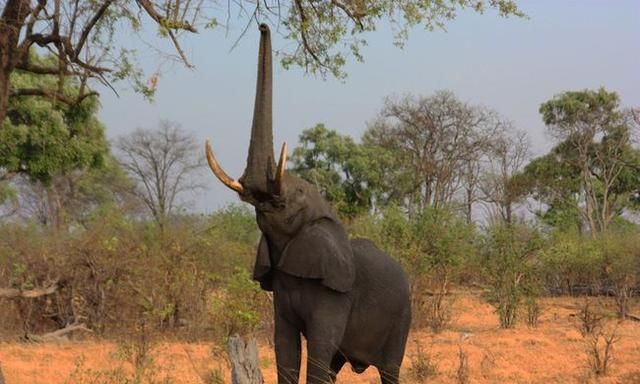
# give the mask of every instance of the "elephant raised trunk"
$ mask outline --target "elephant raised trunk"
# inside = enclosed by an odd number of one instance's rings
[[[275,163],[273,149],[272,116],[272,59],[270,30],[266,24],[261,24],[259,28],[261,33],[258,61],[256,93],[250,143],[245,171],[238,181],[228,176],[218,164],[208,142],[206,144],[207,159],[212,170],[219,180],[249,201],[255,199],[260,200],[281,194],[283,188],[282,183],[286,160],[286,142],[283,146],[277,169]]]
[[[261,34],[259,51],[255,102],[250,144],[248,154],[246,168],[239,182],[251,191],[270,193],[269,182],[275,179],[275,164],[273,152],[272,113],[272,67],[270,31],[266,24],[261,24],[260,29]]]

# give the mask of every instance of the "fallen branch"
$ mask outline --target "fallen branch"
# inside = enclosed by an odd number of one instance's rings
[[[636,321],[640,321],[640,316],[638,315],[630,314],[626,314],[626,317],[631,320]]]
[[[17,298],[35,298],[52,294],[58,289],[58,278],[44,287],[40,287],[28,290],[24,290],[12,288],[0,288],[0,298],[14,299]]]
[[[66,341],[68,340],[66,336],[68,334],[75,331],[79,331],[94,332],[88,328],[82,323],[75,323],[67,326],[61,329],[48,333],[41,335],[37,335],[29,334],[25,335],[25,339],[31,342],[42,343],[47,342]]]

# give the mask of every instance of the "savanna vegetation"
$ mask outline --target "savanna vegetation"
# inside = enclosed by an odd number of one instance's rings
[[[503,328],[534,324],[539,313],[538,297],[554,295],[612,296],[612,312],[621,319],[635,316],[628,308],[640,285],[640,266],[638,212],[640,208],[640,150],[633,140],[639,124],[619,103],[616,93],[600,89],[560,93],[541,105],[540,114],[556,141],[548,154],[530,159],[527,135],[495,111],[463,102],[446,90],[430,96],[406,96],[386,101],[381,111],[360,139],[349,138],[321,124],[303,131],[290,160],[290,169],[318,186],[343,218],[352,237],[369,237],[403,263],[412,283],[415,328],[428,327],[436,332],[446,329],[450,315],[450,292],[454,286],[481,288],[486,300],[494,306]],[[0,143],[2,222],[0,229],[0,276],[3,307],[0,324],[3,334],[37,340],[40,335],[79,324],[104,337],[120,337],[140,330],[172,337],[223,340],[231,334],[271,330],[270,297],[250,279],[258,232],[253,214],[246,206],[233,205],[207,216],[187,208],[188,193],[201,188],[202,164],[193,138],[177,124],[163,120],[156,131],[137,130],[110,145],[96,116],[96,100],[91,97],[74,107],[41,99],[13,99]],[[25,74],[14,78],[19,83],[40,82],[42,78]]]
[[[136,366],[134,377],[123,371],[112,372],[103,382],[162,382],[142,375],[149,371],[151,340],[158,338],[222,343],[232,334],[270,335],[273,327],[271,299],[250,277],[259,233],[251,209],[239,203],[206,215],[189,205],[195,194],[205,192],[201,179],[208,176],[195,138],[177,122],[159,121],[157,129],[138,129],[109,143],[97,115],[100,86],[115,89],[121,83],[152,99],[159,74],[146,75],[136,62],[136,52],[119,43],[118,33],[142,33],[144,25],[157,29],[159,38],[170,42],[179,61],[191,65],[179,42],[186,34],[236,23],[278,22],[290,43],[279,53],[282,66],[299,66],[310,72],[342,78],[348,57],[361,61],[366,33],[389,21],[396,45],[404,44],[412,27],[441,28],[462,9],[494,10],[501,16],[525,17],[513,0],[402,1],[374,0],[352,2],[295,0],[291,2],[237,1],[228,3],[163,0],[46,1],[6,0],[0,10],[0,339],[38,342],[86,335],[120,342],[119,354]],[[411,279],[414,329],[437,335],[449,327],[457,288],[476,291],[498,316],[501,328],[535,327],[549,297],[563,295],[584,298],[583,305],[574,311],[594,375],[607,375],[614,346],[621,338],[607,320],[638,321],[634,303],[640,289],[640,114],[622,106],[616,92],[604,89],[561,92],[538,106],[552,143],[548,153],[533,158],[526,131],[489,107],[465,103],[450,91],[388,98],[361,138],[348,137],[322,124],[302,130],[288,169],[316,185],[333,205],[353,236],[370,238],[401,262]],[[436,374],[437,365],[421,345],[415,346],[413,370],[420,380]],[[469,381],[468,356],[460,347],[457,381]],[[96,376],[79,366],[68,382],[95,382]],[[216,384],[224,379],[218,370],[202,380]],[[604,298],[605,305],[594,309],[593,298]]]

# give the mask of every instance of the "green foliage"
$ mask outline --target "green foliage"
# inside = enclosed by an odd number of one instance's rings
[[[118,66],[117,70],[111,75],[115,81],[128,81],[134,91],[140,93],[143,97],[149,101],[153,101],[156,89],[153,82],[149,83],[147,80],[143,71],[136,62],[137,51],[132,49],[121,48],[117,62]]]
[[[604,258],[604,269],[606,280],[612,287],[615,298],[618,317],[622,319],[627,318],[631,298],[635,289],[640,281],[640,250],[638,246],[638,239],[640,239],[640,231],[636,229],[625,231],[610,231],[601,235],[599,239],[600,245],[602,249]]]
[[[473,226],[468,224],[452,210],[429,208],[416,217],[410,219],[399,207],[391,206],[382,209],[381,214],[376,216],[364,216],[354,220],[349,229],[352,236],[371,238],[386,251],[403,262],[409,270],[418,275],[432,272],[443,269],[453,269],[472,259],[475,252],[475,234]]]
[[[262,313],[261,309],[265,309],[265,295],[256,282],[252,280],[248,270],[238,268],[229,277],[225,279],[221,288],[212,293],[209,299],[209,313],[218,331],[218,336],[225,339],[234,334],[245,335],[253,331],[259,326],[262,319]]]
[[[104,132],[104,126],[97,120],[98,102],[96,97],[87,97],[80,103],[72,106],[63,103],[36,97],[10,98],[7,119],[0,123],[0,165],[6,172],[24,174],[35,180],[48,184],[55,175],[77,169],[97,168],[101,166],[108,151],[108,144]],[[50,76],[39,76],[29,73],[14,72],[11,77],[12,86],[19,88],[53,87],[57,78]],[[70,82],[64,85],[64,94],[73,95],[79,93],[79,85]],[[51,62],[49,58],[42,62]],[[34,56],[34,61],[39,59]]]
[[[225,276],[222,272],[239,267],[247,269],[253,266],[255,255],[255,250],[259,237],[259,231],[255,219],[255,215],[246,205],[232,204],[215,213],[207,222],[207,230],[198,237],[201,246],[207,248],[210,255],[207,262],[211,264],[212,273],[209,277],[215,281]]]
[[[547,208],[536,213],[539,219],[544,223],[561,230],[580,230],[581,226],[580,212],[575,197],[581,187],[578,178],[579,173],[577,169],[561,159],[555,151],[547,155],[532,160],[525,168],[522,174],[515,177],[522,180],[529,188],[524,189],[532,197],[547,204]]]
[[[402,1],[384,0],[367,0],[338,5],[334,2],[316,2],[301,0],[289,7],[288,14],[284,17],[283,24],[288,33],[285,38],[300,42],[295,52],[285,52],[282,58],[282,64],[286,68],[292,65],[298,65],[309,71],[322,74],[331,74],[340,78],[346,76],[342,70],[349,54],[362,61],[361,50],[368,43],[362,36],[366,33],[375,30],[384,19],[392,25],[395,45],[402,46],[408,38],[410,30],[418,26],[431,30],[444,28],[445,23],[455,18],[458,11],[466,8],[481,13],[490,8],[497,10],[499,16],[524,16],[523,12],[518,8],[515,1],[507,0],[474,1],[468,0],[429,1],[419,0]]]
[[[9,200],[15,200],[17,196],[17,194],[15,188],[11,187],[7,182],[0,179],[0,205]]]
[[[318,124],[313,128],[304,130],[299,137],[300,146],[295,149],[291,158],[293,165],[292,170],[303,178],[318,186],[322,193],[333,205],[343,217],[352,218],[367,212],[372,208],[381,177],[379,163],[384,155],[372,147],[356,143],[350,137],[340,135],[336,131],[327,129],[323,124]]]
[[[538,288],[538,253],[542,245],[541,235],[534,229],[518,223],[509,225],[499,224],[489,228],[483,240],[483,264],[486,276],[490,285],[489,300],[496,308],[502,328],[511,328],[515,326],[518,310],[524,297],[534,295]]]
[[[566,232],[555,232],[546,245],[540,252],[540,259],[544,269],[543,274],[546,278],[545,285],[554,291],[565,292],[571,294],[574,286],[591,286],[599,280],[601,268],[604,258],[602,251],[592,238],[583,236],[575,230]]]
[[[539,111],[550,132],[558,141],[550,153],[533,160],[518,177],[529,186],[530,195],[547,206],[539,215],[545,223],[562,230],[575,228],[592,232],[606,231],[625,211],[637,209],[638,205],[634,198],[640,181],[640,151],[632,146],[631,135],[632,120],[620,108],[618,95],[601,88],[597,91],[589,90],[565,92],[542,104]]]
[[[619,122],[619,96],[614,92],[608,92],[603,87],[595,91],[591,90],[573,91],[567,91],[555,96],[554,98],[542,104],[539,110],[546,125],[551,126],[553,130],[566,131],[570,134],[590,134],[590,126],[594,126],[601,127],[605,129],[613,129]]]

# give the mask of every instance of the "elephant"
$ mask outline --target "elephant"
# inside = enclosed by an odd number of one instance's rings
[[[307,384],[334,383],[337,374],[347,361],[355,372],[361,373],[371,365],[378,369],[382,384],[398,383],[400,367],[403,359],[411,319],[410,290],[407,276],[398,262],[365,239],[350,239],[343,225],[330,205],[322,196],[315,185],[286,172],[287,144],[283,144],[277,166],[274,159],[272,129],[272,68],[270,31],[267,25],[261,24],[256,94],[250,143],[245,171],[239,179],[232,178],[219,166],[208,139],[205,145],[207,160],[215,176],[226,186],[237,192],[241,200],[254,206],[258,226],[262,233],[258,246],[253,275],[263,289],[273,293],[275,327],[274,336],[278,384],[297,383],[300,375],[301,355],[301,334],[307,341]]]

